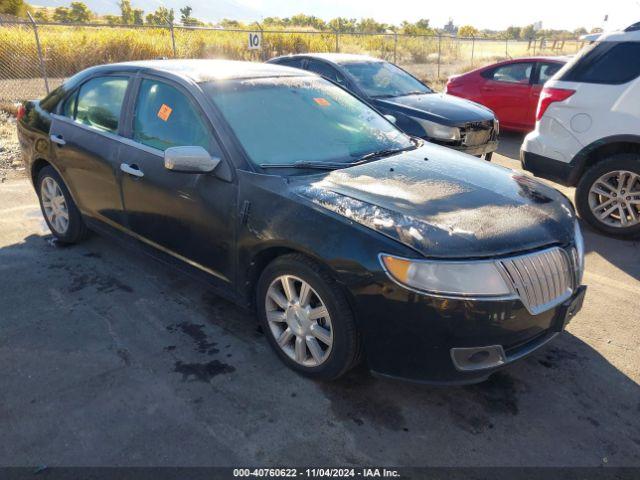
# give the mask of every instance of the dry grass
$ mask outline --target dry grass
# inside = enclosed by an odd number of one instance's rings
[[[19,175],[24,171],[21,159],[21,152],[17,136],[15,117],[5,111],[0,110],[0,182],[4,181],[5,177]]]

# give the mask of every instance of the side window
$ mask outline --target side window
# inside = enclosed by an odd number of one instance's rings
[[[308,61],[307,70],[311,71],[331,80],[332,81],[344,86],[346,85],[346,80],[336,69],[329,65],[323,62],[312,59]]]
[[[170,147],[179,146],[201,146],[211,152],[211,136],[202,117],[189,99],[178,89],[168,84],[154,80],[145,79],[141,83],[136,104],[133,132],[133,139],[140,143],[163,151]]]
[[[76,122],[105,132],[117,133],[121,109],[128,83],[128,77],[100,77],[90,80],[81,86],[77,96],[75,108],[75,116],[71,115]],[[69,106],[65,103],[65,110]]]
[[[304,58],[300,57],[287,57],[279,59],[278,58],[277,64],[279,65],[302,69],[302,65]]]
[[[573,60],[559,80],[601,84],[621,84],[626,83],[640,76],[640,42],[600,42],[586,48]]]
[[[562,64],[556,63],[539,63],[539,72],[538,77],[537,84],[543,84],[551,78],[562,66]]]
[[[75,91],[67,98],[62,108],[61,114],[66,117],[75,118],[75,108],[77,101],[78,91]]]
[[[522,84],[528,84],[530,79],[533,63],[524,62],[520,63],[515,63],[502,66],[486,73],[486,78],[500,82]]]

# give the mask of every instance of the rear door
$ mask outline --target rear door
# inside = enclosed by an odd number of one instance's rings
[[[483,72],[483,76],[486,80],[481,89],[482,103],[494,111],[501,124],[508,128],[522,129],[526,128],[531,91],[531,78],[534,62],[514,62]]]
[[[531,129],[535,128],[535,117],[538,103],[541,91],[544,85],[564,64],[559,62],[543,61],[536,62],[536,64],[532,80],[532,87],[530,95],[528,110],[525,122],[527,127]]]
[[[123,106],[131,82],[128,75],[113,75],[94,77],[86,81],[67,98],[60,111],[53,116],[50,132],[55,162],[80,209],[86,216],[111,223],[123,224],[123,212],[119,184],[119,166],[118,157],[120,146]]]
[[[132,105],[129,140],[121,150],[119,160],[123,172],[122,189],[125,209],[130,230],[142,240],[227,282],[232,278],[232,248],[235,236],[236,201],[237,189],[232,179],[232,170],[215,137],[215,133],[199,104],[185,88],[166,79],[149,76],[139,79],[135,101]],[[176,172],[165,169],[163,156],[166,149],[175,146],[202,146],[213,156],[223,159],[214,173],[201,174]]]

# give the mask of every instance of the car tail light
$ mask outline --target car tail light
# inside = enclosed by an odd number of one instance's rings
[[[17,120],[19,121],[25,116],[26,112],[25,106],[21,104],[21,105],[18,106],[16,114]]]
[[[544,87],[540,95],[537,110],[536,117],[536,121],[539,121],[542,117],[551,103],[564,101],[575,93],[575,90],[554,88],[550,88]]]

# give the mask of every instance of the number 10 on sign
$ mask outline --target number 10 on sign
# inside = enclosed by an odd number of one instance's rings
[[[262,33],[260,32],[250,32],[248,35],[248,49],[251,50],[256,50],[261,48]]]

